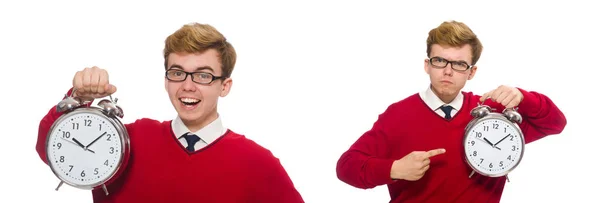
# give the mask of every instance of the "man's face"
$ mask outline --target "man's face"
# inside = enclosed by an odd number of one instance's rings
[[[445,102],[449,102],[455,98],[464,86],[466,82],[474,77],[477,67],[475,66],[465,71],[453,70],[451,66],[454,66],[455,69],[460,69],[461,66],[465,68],[472,64],[472,54],[470,45],[465,45],[461,47],[456,47],[442,46],[434,43],[431,48],[430,58],[433,60],[425,59],[424,64],[426,73],[429,75],[434,93]],[[445,61],[450,61],[446,66]]]
[[[187,75],[184,81],[174,81],[170,80],[165,77],[165,87],[168,93],[170,99],[179,116],[191,131],[199,130],[218,117],[217,108],[218,98],[226,96],[231,88],[232,82],[231,78],[223,79],[217,79],[207,84],[200,84],[193,81],[191,75]],[[176,78],[182,79],[187,74],[179,71],[192,72],[200,72],[193,75],[195,81],[204,82],[209,82],[211,77],[207,73],[211,74],[217,77],[222,75],[221,63],[219,62],[218,52],[213,49],[210,49],[202,53],[172,53],[168,56],[167,73],[171,79]]]

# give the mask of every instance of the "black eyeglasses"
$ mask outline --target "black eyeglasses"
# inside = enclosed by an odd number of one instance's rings
[[[222,76],[215,76],[210,73],[204,72],[188,72],[181,70],[175,69],[171,69],[166,71],[165,76],[168,80],[176,82],[186,81],[188,75],[191,75],[192,81],[199,84],[209,84],[216,80],[226,78]]]
[[[473,67],[473,65],[470,65],[463,61],[450,61],[446,59],[439,57],[433,57],[429,59],[430,64],[434,67],[437,68],[445,68],[448,64],[449,63],[451,64],[451,68],[456,71],[463,72]]]

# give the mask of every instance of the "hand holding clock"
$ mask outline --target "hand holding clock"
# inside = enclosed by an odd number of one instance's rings
[[[90,101],[97,98],[102,98],[112,94],[116,91],[116,86],[109,83],[109,77],[107,71],[95,66],[91,68],[86,68],[82,70],[77,72],[73,78],[73,86],[76,90],[73,95],[85,101]]]
[[[488,98],[495,102],[499,103],[506,107],[507,108],[512,108],[518,106],[523,99],[523,94],[516,88],[503,85],[502,85],[497,88],[482,95],[480,99],[480,102],[484,102]]]

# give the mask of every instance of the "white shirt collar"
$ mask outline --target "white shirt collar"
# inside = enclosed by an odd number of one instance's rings
[[[419,93],[424,102],[433,110],[435,111],[436,110],[443,105],[448,105],[452,106],[457,112],[462,107],[463,101],[463,96],[462,92],[458,92],[460,93],[455,97],[453,101],[452,101],[448,104],[445,103],[440,99],[435,94],[432,90],[431,85],[424,91]]]
[[[178,140],[184,133],[190,132],[198,136],[205,142],[209,144],[213,142],[226,132],[227,129],[223,127],[220,114],[215,120],[196,132],[191,132],[183,122],[179,116],[178,116],[171,122],[171,126],[174,134]]]

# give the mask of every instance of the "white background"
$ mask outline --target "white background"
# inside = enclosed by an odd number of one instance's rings
[[[109,70],[111,82],[119,88],[115,95],[125,112],[124,122],[131,122],[143,116],[165,121],[176,116],[164,89],[162,49],[164,38],[188,22],[209,23],[221,31],[234,46],[239,56],[233,75],[234,84],[230,95],[220,100],[219,110],[227,127],[245,135],[271,150],[279,158],[307,202],[389,202],[386,186],[368,190],[356,189],[338,180],[335,171],[337,159],[363,132],[369,129],[378,116],[390,104],[426,88],[429,81],[423,69],[427,32],[444,21],[453,19],[464,22],[476,32],[485,47],[474,79],[468,82],[464,90],[482,94],[502,84],[516,86],[546,94],[562,109],[569,121],[563,133],[528,145],[523,162],[510,176],[511,182],[506,184],[502,202],[594,202],[598,187],[598,141],[596,111],[598,80],[598,46],[597,21],[600,17],[594,5],[572,1],[530,3],[517,1],[480,2],[476,1],[425,1],[418,3],[367,1],[370,3],[335,2],[223,1],[166,1],[154,3],[120,3],[104,1],[3,1],[0,5],[0,44],[2,103],[2,143],[0,149],[0,202],[91,202],[91,192],[78,190],[65,185],[58,191],[53,191],[59,182],[39,158],[35,150],[39,121],[69,88],[75,71],[94,65]]]

